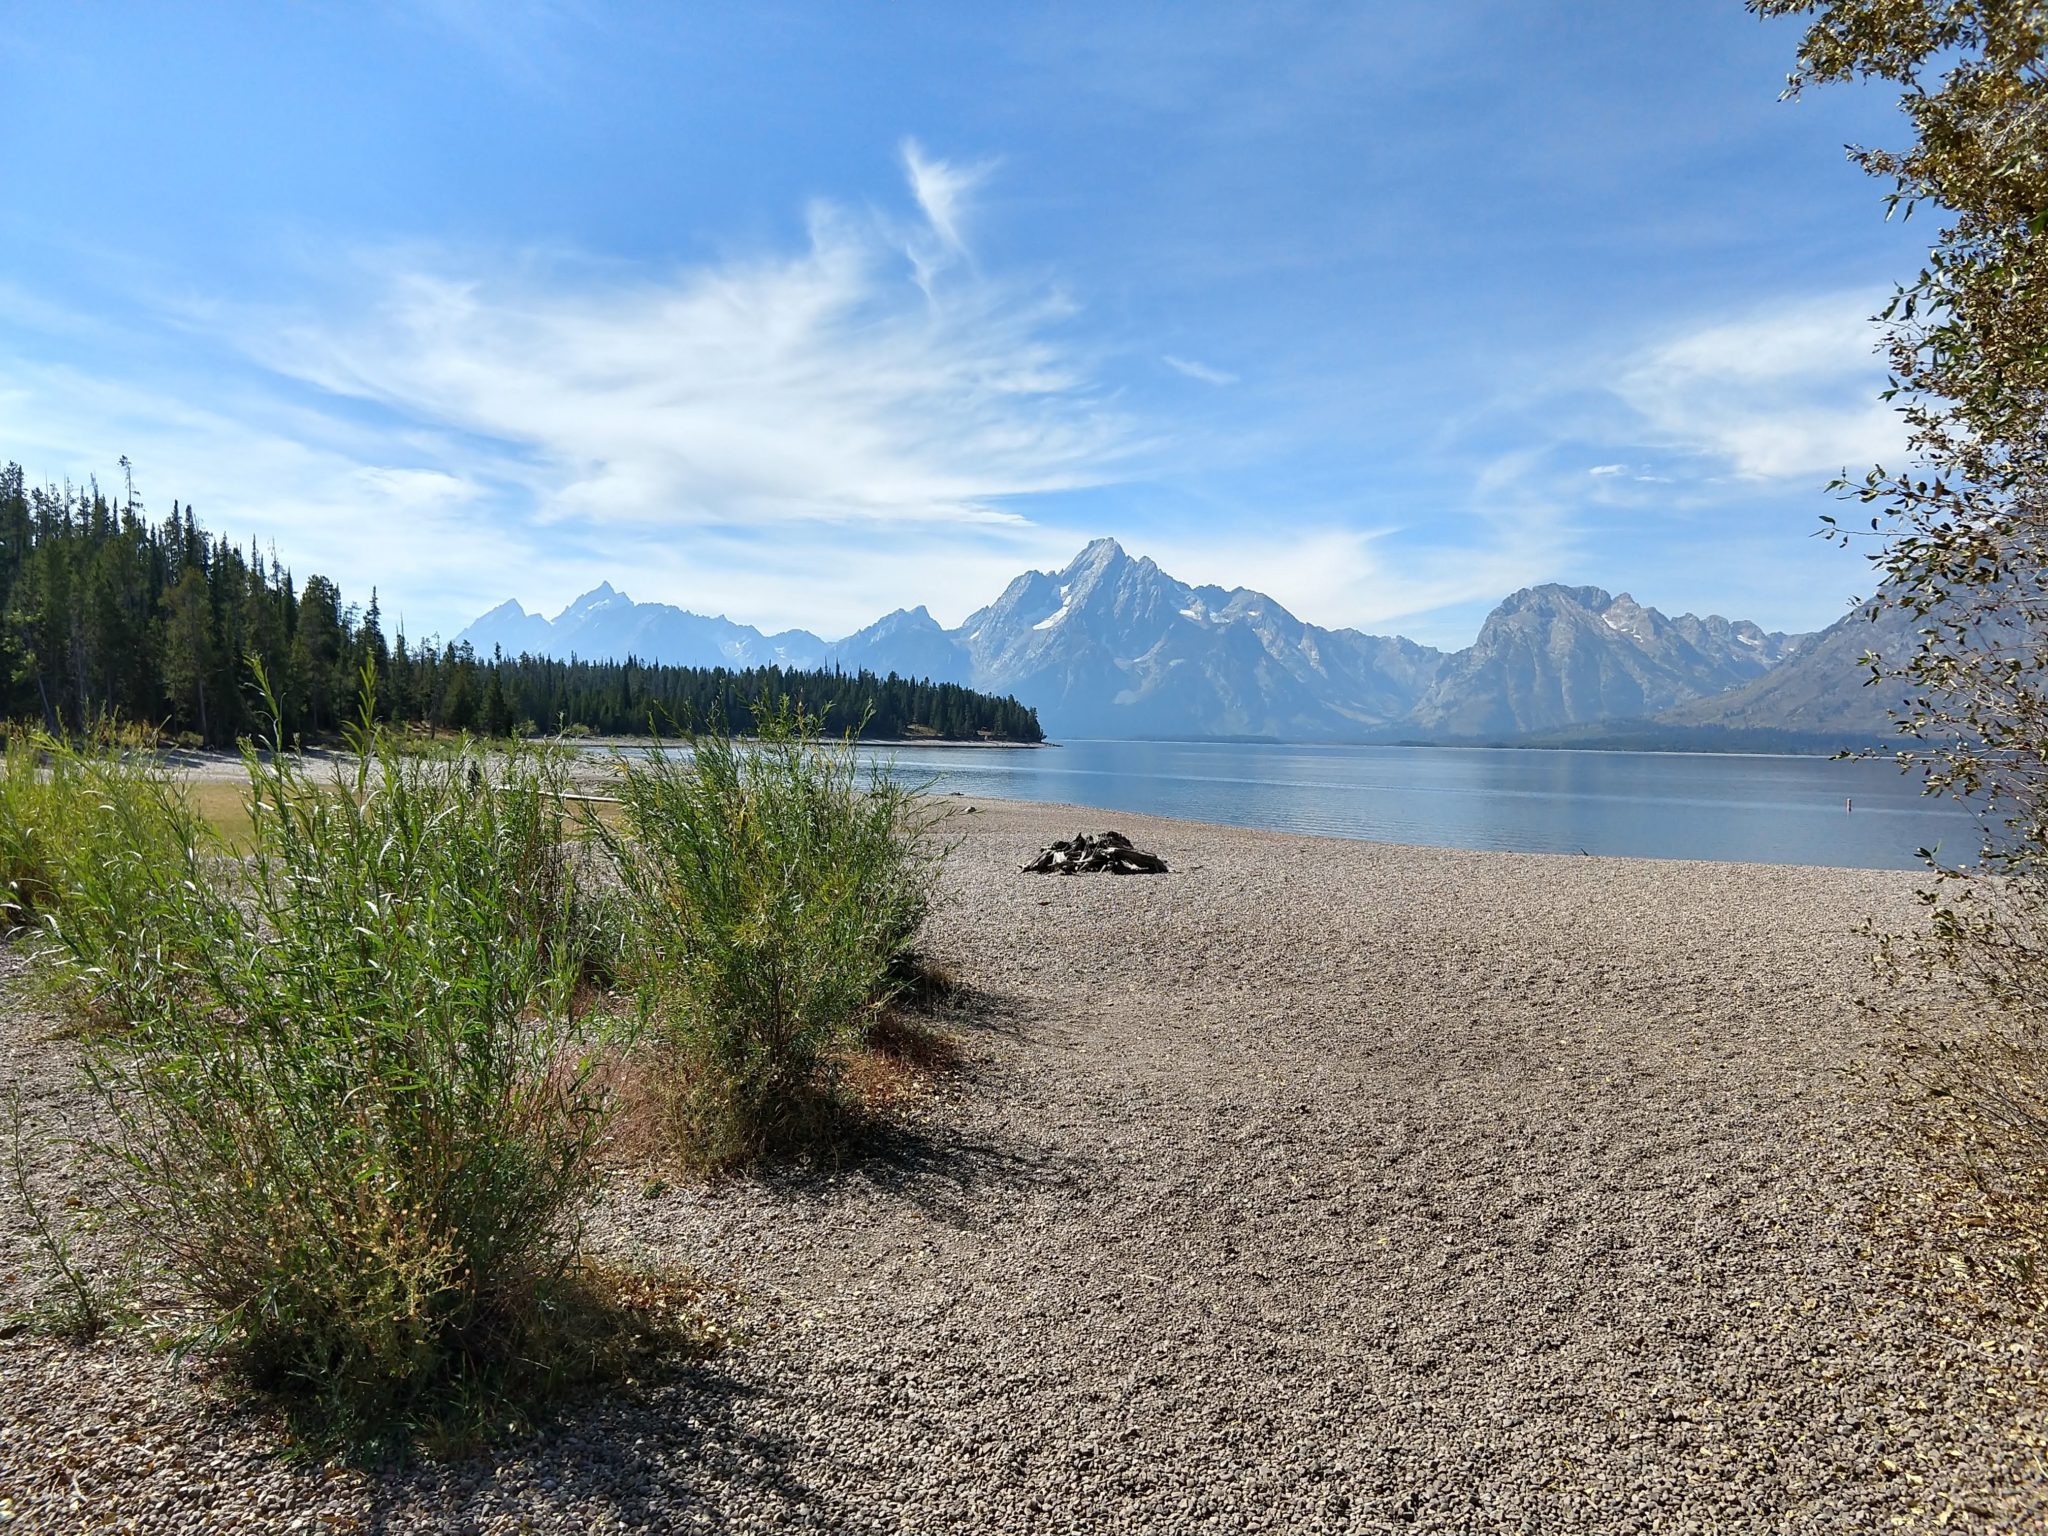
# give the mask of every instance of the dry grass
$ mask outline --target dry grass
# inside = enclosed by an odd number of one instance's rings
[[[401,1454],[455,1461],[487,1444],[531,1434],[549,1418],[594,1392],[636,1385],[680,1365],[707,1358],[737,1339],[737,1299],[729,1289],[679,1265],[632,1265],[581,1255],[533,1297],[530,1334],[488,1378],[478,1378],[445,1395],[439,1406],[411,1426]],[[329,1416],[299,1389],[287,1384],[271,1397],[282,1414],[287,1440],[316,1452],[368,1464],[383,1459],[390,1448],[376,1442],[336,1441]]]
[[[1899,1294],[1946,1345],[1930,1362],[1941,1372],[1972,1372],[1985,1420],[2002,1428],[2017,1477],[2048,1487],[2048,1370],[2041,1347],[2048,1308],[2048,1047],[2033,1017],[2017,1018],[1973,1000],[1940,1004],[1922,995],[1878,1016],[1893,1032],[1891,1053],[1865,1076],[1872,1090],[1890,1101],[1878,1158],[1867,1169],[1873,1254],[1896,1259]]]
[[[937,1094],[964,1060],[961,1039],[926,1017],[899,1007],[877,1010],[873,1023],[857,1043],[838,1048],[828,1066],[829,1083],[819,1084],[809,1149],[826,1152],[862,1125],[901,1119]],[[590,1080],[612,1108],[600,1157],[611,1170],[646,1175],[650,1189],[665,1187],[667,1177],[676,1173],[717,1178],[731,1167],[690,1157],[691,1142],[678,1138],[673,1064],[612,1046],[599,1054]]]
[[[1903,1069],[1896,1076],[1899,1123],[1907,1143],[1945,1198],[1940,1230],[1952,1254],[1951,1268],[1970,1279],[1971,1288],[1989,1312],[2038,1325],[2048,1321],[2048,1099],[2043,1073],[2048,1056],[2039,1043],[1959,1024],[1945,1037],[1919,1032],[1902,1047]]]
[[[896,956],[890,968],[889,979],[892,999],[898,1012],[905,1009],[928,1014],[953,1006],[965,995],[966,987],[955,967],[918,949],[909,949]]]
[[[730,1291],[687,1267],[628,1265],[584,1255],[572,1265],[553,1300],[560,1314],[550,1339],[552,1368],[563,1376],[562,1385],[633,1382],[653,1367],[679,1360],[703,1358],[732,1340]]]
[[[931,1097],[963,1060],[959,1038],[900,1008],[883,1009],[861,1043],[845,1050],[839,1062],[840,1081],[850,1104],[865,1114],[887,1118],[899,1115]]]
[[[2044,1264],[2041,1212],[2048,1197],[2048,1170],[2004,1145],[1962,1106],[1921,1096],[1904,1101],[1895,1127],[1906,1154],[1891,1173],[1876,1173],[1870,1182],[1875,1252],[1905,1256],[1900,1294],[1945,1344],[1929,1361],[1932,1370],[1972,1374],[1982,1417],[2005,1435],[2013,1476],[2037,1488],[2048,1487],[2048,1372],[2039,1347],[2040,1320],[2048,1314],[2048,1264]]]
[[[644,1172],[655,1178],[658,1170],[672,1169],[678,1160],[667,1107],[663,1073],[645,1052],[630,1052],[615,1045],[597,1053],[590,1069],[590,1081],[611,1107],[599,1155],[605,1167],[612,1170]]]

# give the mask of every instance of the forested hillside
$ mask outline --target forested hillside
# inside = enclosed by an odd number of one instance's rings
[[[374,589],[366,607],[345,601],[333,582],[314,574],[300,584],[275,556],[209,535],[184,506],[153,522],[130,497],[114,501],[99,489],[30,487],[20,465],[0,469],[0,714],[70,731],[108,717],[157,726],[221,747],[263,728],[250,662],[259,660],[277,695],[287,735],[314,737],[333,731],[350,708],[365,664],[376,670],[378,712],[391,723],[492,734],[577,727],[611,735],[700,728],[747,729],[753,703],[764,695],[789,695],[842,730],[865,722],[866,735],[1038,741],[1042,734],[1032,709],[958,686],[829,671],[730,670],[476,655],[466,646],[409,643],[402,633],[387,641]]]

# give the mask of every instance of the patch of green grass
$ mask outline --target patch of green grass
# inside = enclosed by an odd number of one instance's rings
[[[171,894],[205,880],[220,851],[207,828],[186,806],[180,788],[151,754],[30,736],[9,739],[0,773],[0,859],[7,927],[27,931],[42,951],[64,955],[70,964],[68,995],[90,1013],[120,1018],[123,994],[181,959],[165,946],[178,941],[204,942],[200,935],[153,932],[143,916]]]
[[[180,785],[182,799],[190,812],[213,829],[224,847],[241,854],[254,847],[254,820],[248,802],[248,786],[243,782],[189,779]]]

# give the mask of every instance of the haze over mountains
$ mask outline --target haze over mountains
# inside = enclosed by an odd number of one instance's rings
[[[770,635],[744,624],[629,598],[605,583],[548,620],[510,601],[477,619],[457,637],[479,650],[731,666],[843,667],[962,683],[1024,700],[1053,736],[1260,736],[1309,741],[1417,739],[1499,741],[1635,722],[1678,736],[1711,732],[1882,735],[1883,704],[1859,684],[1872,627],[1853,613],[1818,636],[1789,635],[1717,616],[1667,615],[1596,587],[1541,585],[1512,594],[1489,615],[1473,645],[1457,652],[1305,622],[1261,592],[1185,584],[1109,539],[1096,540],[1059,572],[1026,571],[956,628],[943,628],[923,607],[895,612],[836,642],[799,629]]]

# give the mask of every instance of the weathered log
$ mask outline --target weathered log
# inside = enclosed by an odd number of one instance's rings
[[[1136,848],[1126,836],[1115,830],[1095,834],[1076,833],[1072,838],[1054,840],[1034,859],[1020,867],[1020,872],[1072,875],[1085,873],[1144,874],[1169,872],[1166,862],[1158,856]]]

